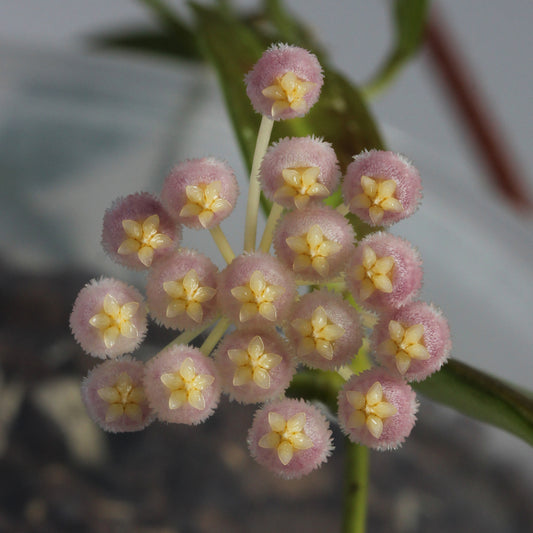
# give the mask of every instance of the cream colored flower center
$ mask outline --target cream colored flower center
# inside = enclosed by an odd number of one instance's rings
[[[154,250],[167,247],[172,244],[172,240],[166,234],[158,233],[160,222],[159,216],[155,214],[150,216],[143,221],[140,222],[128,219],[122,220],[122,225],[127,237],[118,248],[117,252],[122,255],[128,255],[133,253],[137,253],[138,258],[146,267],[150,267],[153,260]]]
[[[135,386],[130,376],[125,371],[119,375],[115,384],[111,386],[98,389],[97,393],[100,398],[108,403],[105,419],[106,422],[112,422],[118,419],[124,415],[138,423],[142,418],[142,410],[140,405],[145,399],[144,389],[140,386]]]
[[[205,408],[205,399],[202,392],[214,382],[215,378],[209,374],[200,374],[196,373],[192,358],[188,357],[181,363],[179,371],[171,373],[165,373],[161,375],[161,381],[170,392],[169,401],[169,409],[174,410],[179,408],[187,403],[195,409],[202,410]]]
[[[281,114],[285,110],[289,108],[299,113],[303,112],[307,109],[307,104],[305,100],[305,96],[315,85],[315,83],[302,80],[293,72],[288,72],[276,79],[273,85],[266,87],[262,92],[263,95],[273,101],[271,113],[274,118]]]
[[[191,319],[198,323],[202,322],[203,316],[203,309],[202,304],[212,299],[216,293],[216,289],[208,286],[201,286],[197,272],[193,268],[180,280],[163,282],[163,289],[170,298],[170,302],[167,307],[166,314],[167,318],[173,318],[185,312]]]
[[[429,359],[430,355],[423,343],[424,328],[423,324],[417,324],[407,327],[402,326],[398,321],[391,320],[388,327],[390,338],[382,343],[378,348],[388,355],[395,357],[396,367],[401,374],[404,375],[410,366],[412,359],[425,360]]]
[[[287,237],[286,242],[290,249],[297,254],[293,263],[293,271],[298,272],[305,270],[310,266],[323,278],[329,274],[329,268],[328,258],[341,250],[342,246],[337,242],[327,239],[322,232],[320,225],[316,224],[311,226],[307,233],[297,237]]]
[[[363,250],[362,264],[356,267],[353,275],[356,280],[361,281],[360,290],[360,296],[361,300],[366,300],[376,289],[386,293],[391,293],[393,289],[392,280],[392,273],[394,265],[394,258],[389,256],[378,258],[373,249],[366,245]]]
[[[342,337],[345,332],[344,328],[331,322],[328,317],[324,308],[319,305],[313,312],[310,320],[299,318],[292,321],[291,325],[302,337],[297,350],[298,356],[304,356],[316,350],[321,356],[330,361],[333,357],[335,341]]]
[[[359,428],[365,425],[370,433],[378,440],[383,432],[383,421],[397,413],[397,408],[383,399],[383,390],[380,382],[376,381],[370,388],[365,395],[358,391],[347,391],[346,394],[348,402],[354,409],[348,420],[348,428]]]
[[[188,201],[180,212],[180,216],[186,217],[197,216],[200,223],[205,229],[208,226],[216,213],[220,211],[231,209],[231,204],[225,199],[220,196],[221,181],[214,181],[208,184],[190,185],[186,186],[186,193]]]
[[[374,224],[379,224],[383,217],[385,211],[401,212],[403,207],[399,200],[394,196],[397,186],[395,180],[382,180],[365,176],[361,176],[361,185],[364,193],[356,195],[352,200],[350,206],[353,208],[368,208],[370,218]]]
[[[260,447],[268,449],[276,449],[279,460],[285,466],[291,461],[295,452],[308,449],[312,447],[313,443],[309,436],[304,432],[304,428],[306,420],[306,416],[304,412],[297,413],[287,420],[280,414],[271,411],[268,415],[268,420],[271,430],[260,439],[258,443]]]
[[[138,330],[131,320],[139,308],[139,302],[130,302],[121,306],[116,299],[111,294],[107,294],[104,298],[102,311],[92,316],[89,320],[90,325],[98,329],[103,338],[106,348],[111,349],[121,335],[127,338],[136,338],[138,335]]]
[[[279,355],[272,353],[266,353],[263,341],[260,336],[255,336],[250,342],[246,350],[240,349],[234,349],[228,350],[228,357],[237,367],[234,374],[233,383],[234,386],[240,386],[252,381],[258,386],[263,389],[269,389],[271,380],[269,371],[276,367],[281,363],[282,359]]]
[[[320,167],[298,167],[296,168],[286,168],[282,170],[282,174],[285,184],[275,192],[274,199],[285,198],[293,198],[294,204],[297,209],[302,209],[307,205],[311,197],[327,197],[330,193],[328,189],[322,184],[317,181],[320,174]]]
[[[253,272],[247,285],[239,286],[231,289],[231,293],[242,305],[240,310],[239,319],[242,323],[248,321],[259,313],[264,318],[275,323],[277,316],[277,311],[273,302],[283,294],[285,290],[283,286],[269,285],[266,281],[262,272],[257,270]]]

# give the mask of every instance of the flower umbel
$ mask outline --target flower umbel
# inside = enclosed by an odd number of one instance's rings
[[[139,291],[115,279],[96,279],[80,291],[70,318],[72,332],[83,349],[96,357],[111,358],[91,371],[82,385],[83,398],[91,417],[107,431],[137,431],[156,418],[165,422],[197,425],[213,415],[222,393],[239,402],[260,404],[248,434],[249,452],[259,463],[284,478],[298,478],[311,472],[327,459],[332,449],[330,425],[320,408],[304,400],[284,397],[300,362],[314,370],[299,369],[311,385],[309,399],[317,399],[321,382],[338,394],[338,422],[350,440],[380,450],[395,448],[408,436],[414,424],[417,405],[415,394],[406,381],[423,379],[442,366],[451,348],[448,324],[436,306],[414,301],[422,281],[421,257],[409,242],[383,231],[372,231],[357,243],[352,221],[354,215],[373,226],[385,227],[413,213],[421,196],[420,177],[412,164],[396,153],[372,150],[355,156],[341,181],[344,204],[335,209],[340,172],[334,146],[313,136],[281,139],[268,148],[273,122],[305,115],[318,99],[324,78],[316,56],[299,47],[277,44],[269,48],[246,77],[246,89],[255,110],[263,115],[252,165],[242,253],[235,254],[219,225],[234,209],[239,191],[234,171],[222,160],[210,157],[188,160],[177,165],[166,178],[159,198],[143,192],[117,199],[105,213],[102,243],[110,258],[131,269],[148,270],[146,305]],[[157,324],[182,332],[144,364],[124,355],[134,351],[145,337],[147,309]],[[181,224],[196,230],[208,229],[227,264],[220,272],[210,258],[181,244]],[[274,203],[259,245],[255,244],[260,190]],[[353,374],[359,351],[364,359],[369,346],[376,365],[357,375]],[[365,308],[380,316],[361,325]],[[208,330],[199,348],[188,344]],[[337,383],[335,371],[346,381],[341,388]]]

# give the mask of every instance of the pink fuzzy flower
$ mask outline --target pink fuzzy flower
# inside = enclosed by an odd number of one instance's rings
[[[297,294],[292,273],[281,263],[276,258],[264,253],[256,252],[239,256],[219,274],[217,298],[219,309],[235,323],[236,327],[241,328],[265,329],[273,327],[288,317]]]
[[[215,317],[217,311],[216,298],[216,290],[217,268],[208,257],[193,250],[181,249],[159,263],[151,269],[147,284],[147,299],[151,315],[155,318],[157,322],[169,328],[182,330],[197,327],[210,321]]]
[[[143,386],[144,364],[127,356],[105,362],[92,369],[82,383],[81,393],[83,401],[91,418],[106,431],[113,432],[130,432],[142,430],[153,421],[154,417],[145,395]]]
[[[235,206],[239,192],[236,178],[232,170],[226,162],[210,157],[189,160],[176,166],[165,180],[161,195],[163,204],[175,219],[181,223],[194,229],[210,229],[216,226],[231,213]]]
[[[345,203],[353,213],[363,220],[373,225],[388,226],[411,215],[417,208],[422,195],[420,175],[415,167],[402,155],[386,151],[371,150],[357,155],[347,169],[342,188]]]
[[[414,298],[422,284],[422,277],[421,260],[415,248],[408,241],[384,232],[377,232],[368,236],[359,243],[348,263],[346,274],[346,280],[348,288],[356,300],[369,309],[378,311],[390,308],[397,308],[409,302]]]
[[[377,361],[392,371],[401,375],[408,381],[421,381],[439,369],[446,360],[451,349],[450,333],[447,321],[439,309],[430,304],[418,301],[410,303],[383,316],[373,332],[373,348],[375,357]]]
[[[323,140],[309,136],[301,138],[284,138],[271,146],[264,157],[260,169],[260,182],[266,197],[289,209],[296,208],[300,209],[310,205],[319,203],[336,189],[340,174],[337,158],[331,145]]]
[[[147,328],[146,309],[141,294],[134,288],[120,281],[109,278],[101,278],[97,280],[91,280],[80,292],[74,304],[70,319],[70,326],[75,339],[88,354],[98,357],[116,357],[135,350],[143,340]]]
[[[275,331],[267,332],[256,332],[251,330],[233,332],[225,337],[218,347],[214,355],[215,361],[221,377],[223,391],[229,394],[231,398],[243,403],[257,403],[272,399],[281,395],[289,385],[295,371],[295,367],[288,343],[280,338]]]
[[[379,450],[393,449],[398,447],[410,433],[416,420],[416,414],[418,407],[415,394],[411,387],[400,378],[390,375],[386,370],[379,368],[373,368],[350,378],[339,392],[338,399],[338,413],[339,423],[344,433],[354,442]]]
[[[341,214],[331,208],[324,206],[318,206],[300,210],[296,210],[286,213],[276,229],[273,241],[277,257],[301,279],[321,282],[329,280],[340,274],[345,268],[347,260],[353,248],[354,234],[353,228]]]
[[[296,349],[298,359],[310,367],[325,370],[332,370],[340,366],[348,364],[362,345],[362,335],[357,311],[339,295],[322,289],[304,295],[296,305],[289,321],[289,325],[286,329],[287,336]]]
[[[175,345],[166,348],[146,363],[144,383],[146,393],[149,402],[160,420],[168,422],[195,425],[204,421],[214,412],[220,397],[220,379],[214,364],[212,360],[201,353],[199,349],[184,345]]]
[[[245,78],[247,94],[256,112],[275,120],[281,120],[304,116],[318,99],[323,82],[322,69],[315,55],[301,48],[284,44],[273,44],[262,56]]]
[[[252,456],[258,463],[286,479],[299,478],[306,475],[326,461],[332,450],[331,435],[329,425],[321,411],[312,405],[302,400],[292,399],[284,399],[266,405],[255,413],[253,423],[248,435],[248,444]]]
[[[116,262],[132,269],[140,270],[149,268],[153,262],[167,254],[178,245],[181,238],[181,230],[171,218],[158,199],[148,193],[138,193],[116,199],[104,215],[102,237],[102,245],[107,254]]]

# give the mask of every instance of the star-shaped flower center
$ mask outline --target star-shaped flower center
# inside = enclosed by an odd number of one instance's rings
[[[315,83],[302,80],[293,72],[288,72],[280,77],[276,78],[274,84],[263,89],[262,94],[266,97],[274,101],[272,105],[271,113],[273,117],[280,115],[284,110],[289,108],[299,113],[303,112],[307,109],[307,104],[305,100],[305,96],[315,85]]]
[[[121,335],[127,338],[136,338],[138,335],[138,330],[131,320],[139,308],[139,302],[130,302],[121,306],[116,299],[110,294],[106,294],[103,301],[103,307],[100,312],[92,316],[89,320],[90,325],[98,329],[102,336],[107,349],[111,349],[114,345],[119,337]]]
[[[174,281],[168,281],[163,283],[163,288],[166,293],[170,297],[170,301],[167,307],[166,314],[167,318],[173,318],[185,312],[191,319],[198,323],[202,322],[203,316],[203,309],[202,304],[212,299],[216,293],[216,289],[208,286],[202,286],[197,273],[193,268],[187,272],[184,278]]]
[[[270,449],[276,449],[279,460],[285,466],[291,461],[295,452],[308,449],[312,447],[313,443],[311,439],[304,431],[306,416],[304,412],[297,413],[287,420],[280,413],[270,412],[267,416],[271,431],[263,436],[258,443],[260,447]]]
[[[163,373],[160,378],[162,383],[170,390],[169,403],[169,409],[174,410],[187,403],[196,409],[201,410],[205,409],[205,400],[202,391],[211,385],[215,380],[214,376],[207,374],[198,374],[195,370],[194,361],[189,356],[181,363],[179,371],[171,373]]]
[[[304,356],[316,350],[321,356],[328,360],[333,359],[335,341],[342,337],[345,332],[344,328],[331,322],[328,317],[324,308],[319,305],[313,312],[310,320],[299,318],[292,321],[291,325],[302,337],[297,350],[298,356]]]
[[[407,327],[404,326],[397,321],[391,320],[388,327],[390,338],[380,345],[380,349],[388,355],[395,357],[397,370],[404,375],[410,366],[412,359],[425,360],[429,359],[430,355],[423,343],[424,328],[423,324],[417,324]]]
[[[97,393],[100,398],[109,404],[105,416],[105,422],[112,422],[124,415],[133,420],[139,422],[142,418],[142,410],[140,405],[145,399],[144,389],[140,386],[135,386],[129,374],[123,372],[118,377],[114,385],[98,389]]]
[[[133,253],[137,253],[138,258],[146,267],[150,267],[153,260],[154,250],[167,247],[172,244],[172,239],[165,234],[158,232],[160,221],[159,216],[156,214],[148,217],[143,221],[137,221],[126,219],[122,221],[122,225],[127,237],[118,248],[117,252],[122,255],[128,255]]]
[[[365,176],[361,176],[361,185],[363,189],[363,193],[357,195],[351,200],[351,208],[368,208],[370,217],[373,223],[377,225],[381,222],[385,211],[401,212],[403,207],[399,200],[394,196],[397,186],[395,180],[382,180]]]
[[[239,315],[239,321],[245,322],[251,319],[258,313],[264,318],[275,323],[277,316],[277,311],[273,302],[284,293],[285,288],[277,285],[269,285],[266,281],[262,272],[256,269],[251,276],[248,284],[231,289],[231,294],[242,304]]]
[[[389,256],[378,258],[372,247],[366,246],[363,249],[362,264],[356,267],[353,275],[356,280],[361,281],[360,292],[360,296],[361,300],[366,300],[376,289],[386,293],[391,293],[393,289],[392,280],[392,273],[394,265],[394,258]]]
[[[397,408],[392,404],[383,399],[383,390],[380,382],[376,381],[370,388],[365,395],[358,391],[347,391],[346,394],[348,402],[354,409],[348,420],[348,428],[359,428],[365,425],[370,433],[378,440],[383,432],[383,421],[397,413]]]
[[[263,389],[270,389],[270,377],[269,370],[271,370],[280,364],[283,359],[278,354],[270,353],[266,353],[263,341],[260,336],[255,336],[249,343],[246,350],[240,349],[234,349],[228,350],[228,357],[237,367],[234,374],[233,383],[234,386],[240,386],[252,381],[258,386]]]
[[[204,228],[208,226],[216,213],[223,210],[231,209],[231,204],[225,199],[220,196],[221,181],[214,181],[207,184],[190,185],[186,186],[186,193],[188,201],[180,212],[180,216],[184,217],[197,216],[199,221]]]
[[[320,167],[297,167],[295,168],[286,168],[282,170],[282,174],[285,184],[275,192],[275,199],[288,197],[293,198],[294,204],[297,209],[301,209],[305,207],[312,196],[326,197],[330,194],[329,190],[322,184],[317,181],[320,171]]]
[[[322,232],[320,225],[316,224],[309,228],[306,234],[296,237],[287,237],[286,242],[290,249],[297,254],[293,262],[293,271],[298,272],[302,271],[310,266],[322,277],[328,276],[329,268],[328,257],[335,254],[341,250],[342,246],[337,242],[327,239]]]

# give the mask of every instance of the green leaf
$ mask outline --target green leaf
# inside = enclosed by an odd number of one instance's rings
[[[453,408],[462,413],[510,432],[533,445],[533,400],[530,393],[524,393],[511,385],[458,361],[451,359],[441,370],[422,382],[413,385],[417,391],[438,402]]]
[[[151,28],[140,28],[136,29],[128,29],[97,35],[90,37],[89,42],[93,47],[104,49],[116,49],[137,52],[147,53],[173,59],[181,59],[193,61],[200,61],[202,57],[197,48],[195,40],[191,33],[169,33],[163,30],[155,30]]]
[[[393,20],[395,28],[395,41],[389,54],[370,82],[364,88],[365,96],[373,96],[386,88],[395,78],[404,66],[417,51],[423,39],[425,24],[430,0],[394,0],[393,5]]]

